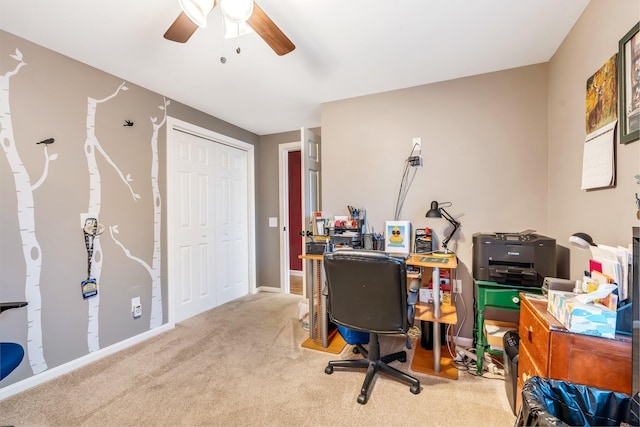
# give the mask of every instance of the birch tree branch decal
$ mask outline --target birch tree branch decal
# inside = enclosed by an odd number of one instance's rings
[[[49,164],[49,163],[57,158],[57,154],[53,154],[49,155],[48,152],[48,144],[44,145],[45,164],[42,176],[40,178],[32,187],[32,190],[35,190],[40,187],[40,186],[45,180],[48,174]]]
[[[166,108],[169,105],[170,101],[163,97],[163,104],[157,107],[164,112],[162,120],[158,123],[157,117],[149,117],[152,123],[153,129],[151,140],[152,159],[151,168],[151,181],[153,198],[154,218],[154,229],[153,233],[154,239],[152,262],[151,266],[139,257],[133,256],[129,250],[114,236],[119,233],[118,225],[110,227],[110,234],[115,243],[121,248],[127,257],[137,262],[146,269],[150,276],[152,281],[151,311],[150,318],[150,328],[152,329],[162,325],[163,318],[161,284],[161,255],[160,248],[161,226],[161,199],[158,181],[159,164],[158,155],[158,138],[159,130],[165,124],[167,115]]]
[[[33,373],[37,374],[47,369],[47,364],[44,357],[42,341],[41,306],[40,280],[42,263],[42,255],[35,231],[35,209],[33,195],[33,190],[38,187],[47,174],[48,166],[48,160],[54,160],[55,156],[50,159],[45,148],[46,163],[43,177],[36,186],[32,186],[30,177],[21,159],[16,146],[12,125],[9,97],[10,78],[18,73],[21,68],[26,65],[21,52],[17,48],[15,54],[9,56],[18,62],[15,68],[0,77],[0,140],[14,179],[17,197],[18,217],[25,267],[25,298],[28,302],[27,309],[28,322],[27,331],[27,352],[30,365]]]
[[[129,189],[135,201],[141,197],[133,191],[129,183],[131,179],[128,174],[126,178],[102,148],[96,136],[95,129],[97,105],[108,101],[118,95],[119,92],[128,90],[123,81],[115,92],[102,99],[88,97],[86,127],[87,125],[87,136],[84,147],[89,174],[89,196],[88,213],[99,215],[101,207],[101,177],[96,158],[96,151],[100,153],[116,171],[125,184]],[[99,315],[100,295],[99,291],[97,295],[88,299],[88,326],[87,341],[89,353],[99,349]],[[92,264],[92,271],[97,283],[100,283],[103,260],[100,239],[95,239],[94,244],[94,256]]]
[[[110,234],[116,245],[120,247],[123,251],[126,257],[131,259],[135,261],[143,267],[144,267],[147,272],[152,275],[151,267],[142,259],[131,254],[130,250],[125,247],[116,237],[115,234],[119,234],[119,225],[115,225],[109,227]]]

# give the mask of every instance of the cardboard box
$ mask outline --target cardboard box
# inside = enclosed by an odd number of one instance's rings
[[[584,304],[575,299],[577,295],[570,292],[554,291],[550,290],[548,293],[548,303],[547,310],[571,332],[609,338],[615,338],[617,311],[608,309],[605,305],[595,303]]]
[[[518,330],[518,325],[514,323],[495,320],[484,320],[484,333],[487,339],[487,342],[491,347],[501,349],[504,347],[503,341],[503,337],[506,332],[510,330]]]
[[[433,289],[426,287],[421,287],[419,290],[419,301],[422,303],[433,303]],[[450,291],[446,291],[440,290],[440,301],[442,305],[452,305],[453,303]]]

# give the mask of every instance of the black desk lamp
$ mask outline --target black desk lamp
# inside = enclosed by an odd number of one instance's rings
[[[435,256],[452,257],[456,255],[448,249],[447,245],[450,240],[461,224],[450,215],[442,206],[452,206],[451,202],[443,202],[439,207],[439,203],[436,201],[431,201],[431,208],[427,212],[425,216],[428,218],[444,218],[453,226],[453,230],[449,234],[442,242],[442,246],[444,249],[444,251],[436,251],[431,254]]]

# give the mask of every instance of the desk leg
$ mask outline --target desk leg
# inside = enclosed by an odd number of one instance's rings
[[[440,318],[441,314],[440,299],[439,290],[440,292],[440,268],[434,267],[432,275],[433,303],[433,318],[434,316],[433,327],[433,346],[434,368],[434,372],[439,373],[441,368],[440,364],[441,352],[440,322],[434,320]]]
[[[328,348],[328,321],[326,296],[322,295],[322,261],[318,260],[310,261],[312,272],[312,284],[309,293],[310,312],[309,321],[309,330],[310,338],[316,341],[320,340],[323,348]]]
[[[323,348],[327,348],[329,344],[328,343],[328,323],[327,302],[327,298],[322,292],[322,262],[318,260],[316,266],[315,279],[318,284],[319,293],[320,297],[320,330],[321,339]]]
[[[482,375],[483,370],[483,366],[484,352],[486,343],[486,339],[484,335],[484,298],[479,297],[478,300],[477,314],[476,321],[477,328],[476,335],[476,353],[477,359],[476,363],[477,369],[477,374]],[[483,292],[479,291],[479,296]]]

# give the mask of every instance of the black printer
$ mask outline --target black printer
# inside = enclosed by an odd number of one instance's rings
[[[473,276],[475,280],[488,281],[522,286],[541,287],[545,277],[556,277],[556,243],[555,239],[536,234],[531,229],[522,232],[510,233],[473,233]]]

